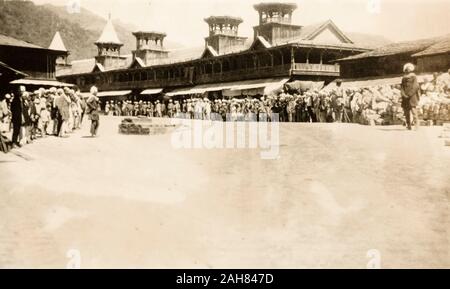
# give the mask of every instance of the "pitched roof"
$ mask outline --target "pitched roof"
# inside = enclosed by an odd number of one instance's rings
[[[359,59],[368,58],[372,58],[385,56],[398,54],[409,53],[413,54],[421,51],[425,50],[438,42],[440,38],[432,38],[428,39],[424,39],[413,41],[398,42],[383,46],[375,49],[371,51],[352,56],[338,60],[339,61],[355,60]]]
[[[332,20],[327,20],[318,23],[301,27],[299,34],[295,37],[291,38],[283,39],[273,44],[273,46],[278,46],[286,44],[294,44],[317,45],[321,45],[337,47],[359,49],[367,49],[367,47],[360,45],[351,40],[347,35],[336,26]],[[341,40],[341,43],[326,43],[318,41],[315,38],[326,29],[329,29],[335,32],[336,36]]]
[[[92,71],[93,72],[104,72],[106,71],[103,65],[99,63],[95,63],[95,65]]]
[[[60,76],[74,74],[80,74],[87,73],[91,72],[94,67],[96,62],[94,58],[88,58],[90,59],[76,60],[72,61],[71,64],[72,65],[70,68],[58,71],[57,72],[57,76]]]
[[[43,49],[43,47],[38,46],[34,44],[17,39],[14,38],[6,35],[0,34],[0,45],[13,46],[29,48],[32,48]]]
[[[105,44],[114,44],[121,45],[123,44],[119,39],[116,32],[111,20],[112,19],[109,19],[100,37],[96,42],[96,43]]]
[[[250,49],[254,49],[257,44],[257,43],[261,43],[266,49],[272,47],[270,43],[263,37],[261,36],[257,36],[255,40],[252,44],[251,43]]]
[[[438,42],[424,50],[424,51],[414,54],[413,57],[417,57],[433,55],[439,54],[448,53],[450,52],[450,35],[449,37]]]
[[[214,57],[218,56],[219,55],[216,50],[212,47],[208,45],[207,46],[204,51],[202,55],[201,54],[201,58],[204,58],[208,56],[209,53],[209,56]]]
[[[140,67],[146,67],[146,66],[143,60],[139,57],[135,57],[135,58],[132,62],[129,67],[131,68]]]
[[[49,49],[54,50],[63,51],[67,52],[67,50],[64,44],[60,34],[59,31],[57,31],[54,36],[52,41],[49,47]]]
[[[347,37],[334,23],[332,20],[327,20],[318,23],[302,27],[299,38],[305,40],[312,40],[323,31],[328,28],[330,28],[335,31],[342,40],[347,43],[352,43],[352,40]]]
[[[3,69],[4,69],[11,72],[18,78],[22,77],[26,77],[28,76],[27,74],[15,69],[11,67],[5,63],[0,61],[0,70]]]

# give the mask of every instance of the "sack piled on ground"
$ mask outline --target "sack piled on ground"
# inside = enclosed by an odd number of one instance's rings
[[[442,93],[427,93],[426,95],[422,95],[421,99],[419,103],[419,114],[423,120],[431,120],[435,122],[440,121],[450,121],[450,98],[446,94]]]

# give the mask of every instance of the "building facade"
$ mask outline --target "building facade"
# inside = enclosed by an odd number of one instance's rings
[[[56,72],[57,60],[63,58],[67,57],[68,52],[49,48],[50,49],[45,48],[20,40],[4,35],[0,35],[0,61],[6,65],[19,73],[15,73],[15,75],[20,76],[7,85],[23,85],[29,87],[36,87],[61,86],[64,85],[56,80]]]
[[[413,63],[416,67],[416,72],[421,73],[446,72],[450,67],[450,37],[442,37],[403,42],[395,43],[380,47],[371,51],[335,61],[340,64],[341,73],[341,77],[345,79],[368,78],[387,77],[401,75],[403,72],[403,66],[407,63]]]
[[[96,63],[92,70],[86,73],[69,74],[58,76],[59,80],[77,85],[84,92],[94,85],[101,91],[110,91],[131,90],[135,92],[151,89],[168,91],[199,86],[210,86],[212,92],[214,86],[221,87],[216,84],[241,81],[256,81],[270,78],[299,79],[329,82],[340,76],[340,67],[334,60],[358,54],[369,50],[354,43],[330,20],[315,25],[303,26],[292,25],[292,15],[298,5],[287,3],[264,3],[253,6],[259,15],[259,25],[254,28],[254,38],[252,42],[239,35],[238,27],[242,22],[241,18],[226,16],[212,16],[205,19],[209,29],[209,34],[205,39],[205,47],[203,53],[194,59],[173,61],[171,54],[164,49],[163,40],[166,35],[162,33],[139,31],[135,33],[137,44],[131,65],[118,68],[103,61],[104,55],[116,59],[120,58],[120,43],[109,21],[101,37],[102,41],[96,43],[99,47],[99,54],[96,58]]]

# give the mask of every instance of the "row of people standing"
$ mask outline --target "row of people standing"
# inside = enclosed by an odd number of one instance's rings
[[[9,134],[9,141],[13,147],[21,147],[22,145],[31,143],[35,140],[50,135],[61,137],[68,137],[68,134],[79,128],[80,130],[85,114],[91,112],[89,100],[82,97],[80,92],[69,88],[57,88],[53,87],[49,89],[42,88],[33,92],[27,92],[24,86],[20,86],[13,92],[5,95],[0,102],[0,132],[3,136],[2,138],[5,142]]]
[[[202,97],[191,97],[183,100],[151,101],[107,101],[104,106],[105,115],[116,116],[135,116],[158,117],[178,117],[207,120],[220,118],[224,121],[250,120],[254,115],[258,121],[261,115],[266,115],[270,119],[271,114],[277,114],[281,122],[312,122],[343,121],[345,116],[342,98],[337,97],[331,98],[315,93],[309,93],[305,94],[282,94],[276,97],[268,97],[260,96],[255,98],[227,99],[216,99],[212,100]]]

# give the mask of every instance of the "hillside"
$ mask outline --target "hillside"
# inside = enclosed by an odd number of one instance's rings
[[[97,49],[93,43],[98,39],[106,23],[105,19],[83,8],[79,14],[69,14],[64,7],[48,5],[36,5],[29,1],[6,1],[0,0],[0,33],[16,38],[30,42],[43,47],[48,47],[56,31],[60,31],[62,37],[66,47],[71,53],[71,60],[90,58],[97,54]],[[130,54],[131,50],[135,49],[136,42],[132,32],[135,29],[132,26],[113,20],[119,38],[124,44],[122,51],[123,54]],[[177,48],[180,46],[167,40],[165,43],[168,48]]]

